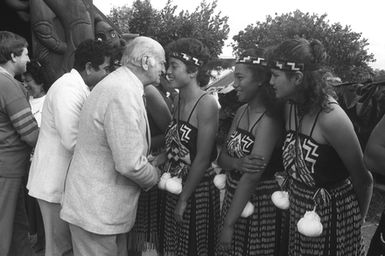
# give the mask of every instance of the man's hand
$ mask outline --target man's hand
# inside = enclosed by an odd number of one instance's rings
[[[150,157],[148,157],[149,162],[154,166],[157,167],[161,165],[166,162],[167,158],[166,152],[163,152],[158,155]]]

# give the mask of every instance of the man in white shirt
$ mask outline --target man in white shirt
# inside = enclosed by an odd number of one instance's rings
[[[111,52],[109,46],[102,42],[90,39],[82,42],[75,51],[75,57],[73,69],[56,80],[49,90],[43,107],[40,131],[30,170],[27,187],[30,195],[38,199],[43,219],[46,239],[46,249],[45,253],[47,256],[72,255],[72,243],[68,224],[59,218],[60,205],[67,173],[77,139],[80,112],[85,101],[94,85],[107,75]]]
[[[122,66],[96,85],[84,106],[80,118],[78,140],[68,174],[66,182],[61,218],[70,223],[71,234],[73,239],[74,255],[90,256],[127,255],[126,234],[132,227],[135,221],[138,199],[141,189],[148,190],[158,182],[159,176],[158,170],[147,161],[150,145],[150,134],[144,101],[144,86],[159,83],[161,74],[165,71],[165,54],[161,44],[147,37],[137,37],[126,48],[121,61]]]

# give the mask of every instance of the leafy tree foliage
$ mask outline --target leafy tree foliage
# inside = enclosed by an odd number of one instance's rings
[[[372,131],[375,126],[385,113],[385,80],[373,82],[369,81],[362,83],[344,83],[336,86],[336,91],[339,97],[339,102],[350,118],[358,135],[362,148],[365,148],[368,139]]]
[[[343,26],[339,23],[330,24],[329,20],[327,20],[327,14],[320,15],[306,13],[296,10],[296,11],[278,16],[273,17],[269,15],[264,22],[257,21],[255,25],[249,25],[243,30],[233,37],[235,42],[232,46],[236,54],[257,44],[263,47],[271,46],[290,38],[299,37],[310,39],[318,39],[323,43],[329,56],[327,65],[332,68],[335,74],[339,76],[343,81],[350,82],[358,82],[365,81],[371,75],[372,70],[367,63],[374,62],[374,56],[368,52],[366,48],[369,44],[367,39],[361,37],[362,33],[353,32],[350,26]]]
[[[119,28],[122,33],[126,33],[130,32],[130,28],[128,22],[132,17],[132,9],[126,5],[125,6],[119,7],[115,7],[110,10],[110,14],[108,16],[109,19]]]
[[[383,69],[379,70],[381,69],[376,69],[374,72],[374,81],[385,81],[385,70]]]
[[[158,41],[163,45],[165,45],[172,41],[182,37],[192,37],[201,40],[209,49],[213,57],[217,57],[221,52],[229,33],[228,16],[222,16],[221,12],[216,13],[217,2],[216,0],[209,4],[204,0],[200,4],[192,13],[183,10],[176,14],[177,5],[175,5],[169,0],[163,8],[159,11],[153,8],[149,0],[136,0],[131,7],[126,6],[112,9],[110,13],[109,18],[121,29],[123,33],[129,32],[152,37]]]

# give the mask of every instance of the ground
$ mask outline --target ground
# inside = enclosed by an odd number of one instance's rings
[[[385,183],[381,183],[381,184],[377,182],[374,187],[373,194],[369,210],[366,221],[362,228],[364,238],[366,247],[366,249],[368,248],[370,241],[374,233],[380,219],[382,212],[385,208]],[[143,256],[156,256],[156,252],[151,251],[149,252],[143,253]],[[37,254],[37,256],[44,256],[44,251],[42,251]],[[34,237],[31,238],[34,239]]]

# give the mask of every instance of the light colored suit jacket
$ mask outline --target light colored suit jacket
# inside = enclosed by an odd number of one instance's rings
[[[84,103],[90,92],[88,87],[79,73],[74,68],[70,72],[65,74],[55,81],[47,93],[43,107],[41,125],[37,143],[33,157],[29,175],[27,187],[31,196],[53,203],[61,203],[64,187],[64,183],[67,172],[72,156],[77,137],[80,112]]]
[[[107,235],[124,233],[129,231],[133,225],[136,217],[137,204],[141,189],[147,190],[157,183],[159,176],[158,171],[147,160],[150,143],[150,134],[146,112],[143,100],[143,86],[139,79],[126,67],[121,67],[109,75],[96,85],[86,102],[81,113],[78,140],[68,174],[66,182],[61,218],[66,221],[93,233]]]

